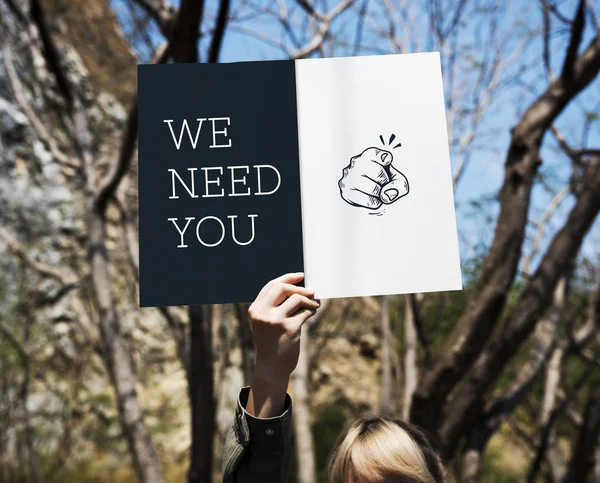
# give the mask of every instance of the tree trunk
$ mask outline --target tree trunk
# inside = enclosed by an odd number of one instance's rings
[[[594,468],[595,462],[594,460],[600,432],[600,381],[596,380],[587,402],[582,425],[576,442],[572,451],[572,455],[567,474],[563,481],[565,483],[581,483],[586,481],[587,476],[591,473]]]
[[[250,304],[244,303],[235,304],[235,309],[238,325],[238,337],[240,345],[242,358],[241,365],[244,383],[246,385],[250,384],[255,362],[255,351],[251,321],[248,312]]]
[[[540,427],[544,427],[549,423],[552,412],[554,410],[557,391],[560,383],[560,374],[564,351],[563,346],[555,349],[550,360],[547,368],[541,414],[540,415]],[[550,471],[550,476],[552,483],[560,483],[564,475],[564,470],[561,459],[560,450],[557,446],[556,436],[554,428],[551,428],[548,438],[548,448],[546,458]]]
[[[136,378],[132,368],[130,355],[126,347],[121,333],[120,324],[112,296],[112,286],[108,263],[108,254],[105,243],[105,222],[103,213],[96,209],[95,198],[91,195],[88,218],[89,252],[93,285],[97,302],[103,359],[115,391],[121,424],[139,481],[143,483],[163,483],[162,471],[159,459],[155,451],[148,431],[144,423],[144,417],[136,393]]]
[[[392,340],[390,324],[389,301],[389,296],[385,295],[381,299],[381,339],[382,343],[381,360],[382,374],[381,378],[380,413],[386,415],[392,414],[392,359]]]
[[[325,315],[331,307],[329,300],[323,300],[319,309],[315,315],[306,322],[301,333],[299,359],[296,368],[291,377],[294,402],[294,415],[293,419],[295,448],[298,465],[297,483],[316,483],[316,459],[312,428],[311,406],[310,368],[313,361],[310,357],[315,355],[310,350],[310,337],[313,329]]]
[[[473,368],[467,375],[441,418],[439,437],[446,449],[456,448],[457,441],[461,434],[469,431],[479,415],[483,405],[483,398],[487,390],[496,379],[535,326],[540,314],[546,310],[552,299],[552,294],[561,274],[563,274],[580,248],[583,238],[591,226],[600,208],[600,158],[589,159],[583,188],[564,225],[552,241],[535,274],[525,288],[519,302],[507,317],[504,331],[496,334],[482,353]]]
[[[297,366],[292,375],[292,386],[294,406],[294,415],[293,420],[295,445],[298,468],[297,479],[298,483],[316,483],[316,461],[312,429],[309,370],[310,352],[310,327],[306,324],[302,329],[300,344],[300,352]]]
[[[417,365],[417,331],[415,325],[416,321],[414,309],[415,305],[411,299],[415,297],[414,293],[406,295],[404,325],[405,336],[404,347],[404,391],[403,398],[402,419],[409,420],[411,412],[412,401],[417,385],[418,372]]]
[[[18,316],[17,321],[23,321],[23,343],[19,342],[11,330],[0,321],[0,341],[6,340],[13,348],[19,357],[23,373],[18,390],[18,408],[22,415],[24,438],[24,447],[25,459],[24,464],[18,466],[23,473],[23,477],[28,474],[28,479],[35,483],[42,483],[46,480],[40,472],[38,457],[34,442],[34,429],[31,423],[31,415],[28,407],[31,376],[31,356],[28,348],[30,339],[32,322],[28,307],[20,303],[16,311]],[[4,381],[0,377],[0,389],[12,392],[9,384],[4,385]],[[4,445],[0,437],[0,458],[4,456],[2,452]],[[8,465],[0,459],[0,466],[6,467],[5,476],[7,473]],[[0,416],[4,416],[8,420],[10,416],[5,416],[11,410],[1,412]],[[10,481],[6,475],[4,480],[0,481]],[[9,401],[6,406],[11,406]]]
[[[154,450],[135,389],[136,381],[129,353],[121,333],[120,322],[112,294],[112,280],[110,272],[108,250],[106,246],[106,206],[130,165],[137,123],[137,110],[129,117],[123,138],[122,150],[115,168],[103,181],[102,186],[98,187],[94,157],[94,145],[88,122],[88,116],[76,88],[71,82],[64,67],[60,53],[46,19],[40,0],[31,0],[30,11],[32,22],[29,29],[37,31],[48,70],[55,78],[58,87],[57,91],[63,98],[65,103],[63,115],[70,120],[66,127],[66,133],[70,138],[81,161],[85,180],[86,221],[87,233],[86,243],[91,274],[91,279],[98,315],[98,322],[101,339],[101,355],[115,392],[121,425],[139,481],[143,483],[163,483],[160,461]]]
[[[31,416],[28,405],[29,394],[31,374],[31,362],[28,354],[22,359],[23,367],[23,378],[21,386],[21,392],[20,396],[23,412],[23,419],[25,435],[25,443],[27,451],[27,459],[31,480],[35,483],[42,483],[46,480],[40,472],[38,457],[34,443],[34,429],[31,423]],[[31,322],[29,314],[25,313],[24,336],[23,346],[27,347],[29,342]]]
[[[190,353],[190,375],[188,387],[191,410],[191,431],[192,443],[190,457],[190,468],[188,472],[188,483],[208,483],[212,482],[213,440],[215,425],[215,415],[212,334],[210,306],[189,306]]]
[[[559,325],[562,320],[567,287],[567,275],[557,285],[554,295],[553,305],[547,317],[538,323],[534,336],[531,342],[531,348],[527,359],[513,382],[506,391],[489,402],[481,419],[470,432],[461,460],[460,471],[460,481],[464,483],[476,483],[480,481],[482,456],[490,439],[529,392],[542,369],[546,363],[550,353],[555,344]]]
[[[594,483],[600,483],[600,446],[596,449],[595,458],[594,479],[593,478]]]
[[[414,399],[413,420],[433,433],[437,433],[444,422],[442,411],[448,397],[462,378],[474,364],[493,333],[505,304],[506,296],[513,282],[521,255],[530,202],[531,192],[540,162],[539,149],[546,131],[572,99],[594,80],[600,69],[600,35],[596,36],[577,58],[577,51],[581,38],[581,28],[572,32],[567,53],[575,52],[575,56],[566,54],[562,75],[550,83],[546,91],[532,103],[512,132],[511,144],[507,153],[505,175],[500,194],[500,210],[493,241],[483,266],[481,276],[464,312],[452,333],[446,341],[436,364],[425,376]]]
[[[479,483],[481,479],[481,466],[482,452],[478,446],[469,447],[465,450],[461,460],[460,473],[460,483]]]
[[[175,342],[177,355],[184,370],[187,378],[189,381],[189,341],[187,335],[187,329],[186,325],[175,310],[171,307],[159,307],[158,309],[165,319]]]

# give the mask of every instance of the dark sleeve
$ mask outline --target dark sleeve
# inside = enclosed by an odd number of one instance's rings
[[[245,410],[250,388],[246,387],[240,390],[234,421],[227,435],[223,458],[223,483],[287,483],[289,469],[291,458],[291,428],[292,406],[290,395],[286,395],[284,410],[281,416],[270,418],[257,418],[252,416]]]

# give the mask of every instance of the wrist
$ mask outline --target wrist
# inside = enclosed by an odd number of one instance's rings
[[[262,368],[257,364],[251,383],[251,389],[246,410],[253,416],[263,418],[267,418],[279,416],[283,413],[288,384],[289,382],[289,375],[281,374],[266,367]]]
[[[253,378],[253,384],[258,384],[264,387],[268,387],[279,388],[284,387],[286,390],[292,373],[288,371],[277,369],[269,365],[264,365],[257,361],[255,367]]]

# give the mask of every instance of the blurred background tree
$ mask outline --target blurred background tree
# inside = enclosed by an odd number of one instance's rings
[[[409,419],[426,428],[439,442],[455,482],[600,482],[600,257],[597,215],[600,205],[600,38],[597,2],[581,0],[498,2],[487,0],[235,0],[0,0],[0,482],[219,482],[220,453],[241,386],[248,383],[253,363],[252,335],[245,305],[138,309],[136,63],[219,62],[441,51],[464,283],[463,292],[331,300],[304,330],[303,354],[290,388],[296,406],[294,482],[326,481],[325,465],[337,435],[352,418],[378,411]]]

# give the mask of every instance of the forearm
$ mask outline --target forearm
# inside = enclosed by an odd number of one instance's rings
[[[284,410],[284,408],[289,380],[289,375],[281,375],[262,369],[258,364],[252,380],[246,411],[253,416],[260,418],[268,418],[280,416]]]
[[[224,483],[245,483],[263,481],[278,483],[286,483],[291,460],[291,421],[292,415],[291,398],[286,394],[290,376],[298,360],[302,324],[319,308],[319,302],[314,300],[314,291],[297,285],[303,278],[303,273],[292,273],[278,278],[265,285],[248,311],[252,321],[257,360],[250,388],[241,389],[234,425],[228,434],[223,461]]]

